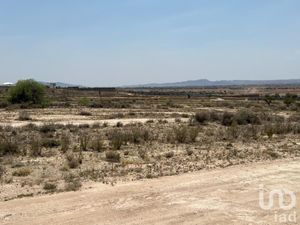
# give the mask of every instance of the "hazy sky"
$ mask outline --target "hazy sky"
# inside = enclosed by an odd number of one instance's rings
[[[0,0],[0,82],[15,81],[19,79],[32,78],[42,81],[56,81],[95,86],[108,86],[157,82],[167,82],[206,78],[211,80],[228,79],[275,79],[300,78],[300,0],[294,0],[105,0]]]

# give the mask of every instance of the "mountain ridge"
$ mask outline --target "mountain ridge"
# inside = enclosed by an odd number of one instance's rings
[[[157,83],[152,83],[135,85],[125,86],[128,87],[193,87],[224,86],[245,85],[286,85],[299,84],[300,86],[300,79],[289,79],[267,80],[221,80],[211,81],[207,79],[199,79],[195,80],[188,80],[179,82]]]

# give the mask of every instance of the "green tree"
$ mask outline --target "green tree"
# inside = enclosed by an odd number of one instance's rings
[[[9,89],[9,94],[8,101],[12,103],[13,104],[23,103],[36,104],[44,104],[45,102],[45,86],[31,79],[27,79],[29,80],[21,80],[17,82],[17,84]]]

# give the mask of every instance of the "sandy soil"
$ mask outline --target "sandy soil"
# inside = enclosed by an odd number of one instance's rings
[[[300,185],[300,159],[275,161],[241,166],[235,166],[224,169],[219,169],[208,171],[204,171],[176,176],[118,184],[114,186],[95,184],[89,189],[78,192],[61,193],[52,195],[20,199],[0,203],[0,224],[7,224],[82,224],[201,224],[277,224],[274,220],[275,213],[290,213],[295,211],[300,216],[299,197],[296,208],[291,211],[282,211],[277,208],[267,211],[260,209],[258,201],[259,185],[263,184],[267,191],[276,188],[287,188],[299,195]]]
[[[162,119],[172,123],[177,118],[172,116],[174,113],[179,115],[183,112],[173,111],[151,112],[152,116],[146,115],[145,116],[143,112],[137,111],[138,117],[130,118],[106,118],[117,113],[124,113],[125,116],[130,111],[126,110],[120,110],[98,109],[87,109],[82,111],[90,112],[93,116],[85,116],[79,115],[79,109],[57,109],[56,111],[53,109],[34,109],[32,110],[25,110],[29,112],[29,113],[32,120],[26,121],[22,121],[18,120],[19,111],[23,110],[18,110],[10,111],[0,110],[0,126],[7,126],[20,127],[25,126],[29,124],[33,124],[38,126],[42,125],[46,123],[52,123],[64,125],[70,124],[77,125],[87,124],[92,125],[96,123],[102,124],[105,123],[112,126],[116,125],[118,122],[122,122],[123,124],[136,123],[144,123],[150,120],[158,121],[158,119]],[[181,118],[182,121],[188,121],[188,118]],[[192,113],[185,113],[183,114],[192,115]],[[156,115],[161,115],[161,118],[160,117]],[[131,112],[135,112],[132,109]]]
[[[132,123],[145,123],[150,120],[157,121],[159,121],[157,119],[149,118],[126,118],[122,119],[104,119],[100,120],[88,119],[78,119],[76,120],[70,119],[63,121],[49,121],[45,122],[39,121],[15,121],[7,123],[1,123],[0,121],[0,126],[5,126],[20,127],[25,126],[29,124],[33,124],[39,126],[41,126],[46,123],[49,122],[56,124],[65,125],[71,124],[74,125],[80,125],[87,124],[91,125],[96,124],[102,124],[106,123],[108,125],[113,126],[117,124],[119,122],[123,123],[124,125]],[[174,122],[176,118],[167,118],[163,120],[170,122]],[[186,118],[182,118],[181,121],[187,122],[189,120]]]

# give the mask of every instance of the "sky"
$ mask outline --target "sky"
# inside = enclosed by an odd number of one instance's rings
[[[136,84],[170,82],[199,79],[219,80],[246,79],[300,79],[300,0],[294,0],[104,0],[0,0],[0,83],[32,78],[39,81],[57,81],[88,86],[115,86]]]

